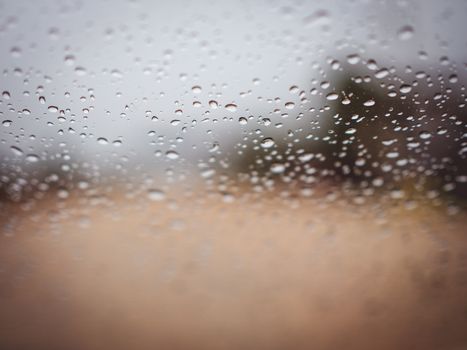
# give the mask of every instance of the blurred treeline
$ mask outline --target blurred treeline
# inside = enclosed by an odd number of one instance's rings
[[[349,182],[362,188],[403,189],[413,193],[431,191],[463,198],[467,197],[467,169],[466,110],[465,81],[448,66],[427,66],[422,69],[408,67],[401,73],[389,67],[386,78],[376,78],[375,74],[383,67],[369,69],[365,66],[346,65],[344,69],[328,72],[327,77],[329,88],[322,90],[318,87],[312,87],[318,94],[320,105],[310,104],[306,97],[299,121],[291,128],[283,127],[280,132],[271,127],[264,128],[257,134],[258,125],[252,125],[249,136],[245,137],[245,129],[238,134],[238,139],[224,160],[231,166],[222,168],[222,172],[232,178],[262,184],[271,187],[271,183],[286,185],[292,184],[305,188],[316,186],[320,181],[328,180],[334,183]],[[60,160],[41,160],[37,167],[20,160],[13,162],[2,161],[0,168],[0,194],[3,199],[19,200],[32,194],[45,193],[51,188],[71,189],[80,186],[96,185],[117,179],[117,174],[104,179],[98,166],[74,155],[75,162],[70,166],[64,166]],[[266,149],[260,146],[261,139],[269,136],[274,138],[274,146]],[[334,91],[338,98],[326,99],[326,95]],[[302,91],[301,96],[308,96],[312,91]]]

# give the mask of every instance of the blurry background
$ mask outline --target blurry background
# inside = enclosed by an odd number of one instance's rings
[[[465,167],[459,171],[465,157],[465,47],[463,19],[466,11],[463,1],[443,3],[432,1],[368,2],[364,1],[288,2],[173,2],[163,5],[156,2],[125,1],[121,2],[46,1],[39,4],[20,1],[2,3],[1,49],[2,55],[2,189],[21,193],[27,185],[17,181],[34,176],[40,181],[53,172],[60,183],[83,178],[91,182],[113,180],[147,171],[161,182],[204,179],[220,168],[235,175],[239,169],[252,175],[250,165],[266,156],[276,158],[278,152],[323,154],[319,167],[349,174],[370,169],[374,178],[384,171],[392,178],[416,166],[424,166],[413,176],[440,175],[440,168],[447,168],[448,178],[435,181],[448,183],[454,190],[465,185]],[[260,150],[260,142],[271,137],[276,145],[270,149]],[[382,170],[385,161],[399,169]],[[285,156],[276,161],[289,168]]]
[[[467,343],[465,214],[467,188],[466,85],[467,78],[466,1],[455,1],[109,1],[0,1],[0,226],[0,301],[4,316],[0,317],[0,348],[33,348],[246,348],[464,349]],[[52,340],[48,335],[54,328],[58,335]],[[103,333],[118,333],[114,340]],[[157,333],[148,325],[157,324]]]

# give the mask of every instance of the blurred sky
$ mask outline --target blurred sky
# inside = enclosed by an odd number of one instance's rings
[[[13,120],[10,126],[1,128],[3,162],[25,162],[9,150],[13,144],[27,153],[39,154],[42,160],[54,158],[54,153],[65,151],[77,158],[94,160],[102,166],[113,164],[112,158],[125,156],[129,163],[166,161],[163,154],[171,149],[190,160],[208,152],[216,143],[227,149],[240,133],[239,117],[265,115],[277,108],[285,111],[284,104],[289,101],[299,104],[299,97],[289,93],[290,85],[309,92],[314,79],[319,82],[327,79],[333,58],[345,63],[347,55],[358,54],[362,60],[374,59],[380,67],[394,67],[401,70],[408,65],[421,67],[439,65],[440,57],[446,56],[459,67],[464,67],[466,56],[465,23],[467,5],[465,1],[230,1],[46,1],[1,1],[0,8],[1,91],[8,91],[10,98],[0,97],[0,120]],[[293,128],[294,114],[307,111],[296,107],[284,124]],[[60,122],[58,112],[48,110],[49,105],[65,112]],[[311,101],[318,106],[323,104],[324,94]],[[224,106],[233,103],[239,108],[233,112],[226,110]],[[215,100],[220,107],[215,109],[208,103]],[[201,86],[201,93],[192,90],[192,86]],[[117,148],[111,143],[119,140],[122,144]],[[38,100],[41,95],[47,101],[43,104]],[[22,113],[24,109],[30,110],[30,116]],[[97,142],[103,137],[110,143]],[[163,155],[159,158],[153,155],[158,151]]]

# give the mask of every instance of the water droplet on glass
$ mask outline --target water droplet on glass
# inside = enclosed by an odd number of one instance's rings
[[[430,132],[426,131],[421,131],[419,134],[420,139],[426,140],[431,138],[432,136]]]
[[[83,67],[76,67],[74,71],[75,71],[75,74],[79,76],[83,76],[86,75],[86,69]]]
[[[285,171],[286,167],[285,168],[284,164],[278,163],[276,163],[272,165],[270,169],[272,173],[277,174],[283,173]]]
[[[38,162],[40,159],[38,155],[34,154],[28,154],[25,159],[26,159],[26,161],[33,163]]]
[[[103,137],[99,137],[97,140],[98,143],[102,145],[106,145],[108,144],[108,140],[107,139]]]
[[[352,54],[347,56],[347,61],[348,63],[353,65],[358,63],[360,60],[360,56],[357,54]]]
[[[227,104],[226,106],[225,104],[225,109],[231,112],[235,112],[237,109],[237,105],[235,104]]]
[[[327,93],[326,98],[328,100],[335,100],[340,96],[337,93],[333,92],[332,92],[328,94]]]
[[[285,103],[285,108],[290,110],[294,108],[295,106],[296,105],[292,102],[289,102]]]
[[[412,87],[411,86],[407,84],[404,84],[400,86],[400,91],[402,94],[406,94],[410,92],[412,89]]]
[[[75,61],[75,57],[72,55],[66,55],[64,59],[66,65],[70,66],[74,65]]]
[[[381,79],[389,75],[389,71],[385,68],[383,68],[379,70],[375,73],[375,77],[378,79]]]
[[[23,155],[24,152],[18,147],[14,146],[11,146],[10,148],[12,151],[16,156],[20,156]]]
[[[239,124],[242,125],[246,125],[248,122],[247,118],[244,117],[240,117],[239,120]]]
[[[176,151],[170,150],[168,151],[167,151],[165,155],[166,155],[167,159],[171,160],[175,160],[179,158],[179,154]]]
[[[148,199],[152,201],[163,201],[165,198],[165,194],[162,190],[156,189],[150,189],[149,191],[148,189],[147,195]]]
[[[399,39],[402,40],[408,40],[412,38],[414,34],[414,29],[412,26],[408,25],[407,25],[400,28],[397,34]]]
[[[271,138],[264,138],[261,142],[261,147],[266,149],[269,148],[273,147],[275,143],[273,139]]]

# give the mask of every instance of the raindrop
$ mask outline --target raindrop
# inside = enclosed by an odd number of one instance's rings
[[[26,159],[26,161],[33,163],[38,162],[40,159],[38,155],[34,154],[28,154],[25,159]]]
[[[272,173],[277,174],[283,173],[285,171],[286,167],[285,168],[284,164],[278,163],[276,163],[272,165],[270,169]]]
[[[389,75],[389,71],[385,68],[383,68],[379,70],[375,73],[375,77],[378,79],[381,79]]]
[[[108,144],[108,140],[107,139],[103,137],[99,137],[97,140],[98,143],[102,145],[106,145]]]
[[[410,92],[412,89],[412,87],[411,86],[407,84],[404,84],[400,86],[400,91],[402,94],[406,94]]]
[[[360,56],[357,54],[352,54],[347,56],[347,61],[348,63],[353,65],[358,63],[360,60]]]
[[[426,131],[421,131],[419,134],[420,139],[425,140],[430,139],[432,136],[430,132]]]
[[[149,191],[148,189],[147,195],[148,199],[152,201],[163,201],[165,198],[165,194],[162,190],[156,189],[150,189]]]
[[[332,92],[328,94],[327,93],[326,98],[328,100],[335,100],[340,96],[337,93],[333,92]]]
[[[75,61],[75,57],[72,55],[66,55],[64,59],[66,65],[70,66],[74,65]]]
[[[243,117],[240,117],[239,120],[238,119],[240,125],[246,125],[248,122],[247,118]]]
[[[197,86],[193,86],[192,89],[193,93],[197,94],[201,93],[202,89],[200,86],[196,85]]]
[[[170,150],[166,152],[166,155],[165,153],[167,159],[171,160],[175,160],[179,158],[179,154],[176,151]]]
[[[230,111],[231,112],[235,112],[237,109],[237,105],[235,104],[228,104],[226,105],[225,106],[226,110]]]
[[[48,109],[48,111],[54,113],[58,112],[59,108],[58,110],[58,107],[54,106],[49,106]]]
[[[458,81],[458,76],[455,74],[454,74],[450,76],[449,77],[448,79],[450,83],[457,83]]]
[[[83,67],[76,67],[74,71],[75,71],[75,74],[79,76],[83,76],[86,75],[86,69]]]
[[[290,110],[294,108],[295,106],[296,105],[292,102],[289,102],[285,103],[285,108]]]
[[[400,28],[397,34],[399,39],[402,40],[408,40],[412,38],[414,34],[414,29],[412,26],[408,25],[407,25]]]
[[[111,76],[113,76],[115,78],[119,79],[123,77],[123,73],[121,72],[117,69],[113,69],[111,72]]]
[[[12,151],[16,156],[20,156],[23,155],[24,152],[18,147],[14,146],[11,146],[10,148]]]
[[[290,93],[297,93],[299,89],[297,86],[294,85],[290,87],[289,90]]]
[[[275,144],[274,140],[271,138],[264,138],[261,142],[261,147],[266,149],[269,148],[273,147]]]

